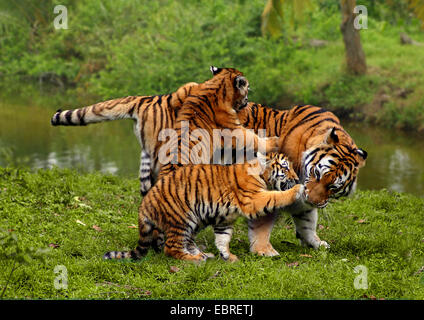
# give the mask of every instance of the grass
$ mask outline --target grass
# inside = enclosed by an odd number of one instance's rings
[[[424,276],[420,271],[424,263],[424,199],[410,195],[379,191],[359,191],[351,198],[336,201],[320,213],[318,235],[332,244],[330,250],[312,250],[299,246],[290,220],[282,217],[273,230],[271,241],[282,256],[273,258],[261,257],[249,253],[246,221],[238,219],[231,244],[232,252],[239,256],[240,261],[232,264],[216,259],[198,265],[173,259],[151,251],[142,261],[103,261],[102,256],[106,251],[132,249],[137,243],[137,210],[139,203],[138,180],[98,174],[79,174],[75,171],[54,169],[31,172],[26,169],[0,168],[0,225],[3,230],[2,235],[9,238],[9,246],[0,246],[0,295],[7,299],[67,299],[232,299],[283,299],[306,298],[331,299],[424,299]],[[212,230],[208,228],[198,234],[197,243],[206,247],[207,251],[217,254]],[[55,278],[62,274],[53,272],[58,265],[67,267],[68,289],[54,289]],[[355,278],[364,274],[353,271],[359,265],[366,266],[368,273],[368,289],[354,289]],[[3,259],[12,254],[19,251],[15,258]],[[49,251],[37,252],[38,248]]]

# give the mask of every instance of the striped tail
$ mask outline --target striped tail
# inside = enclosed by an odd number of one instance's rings
[[[134,250],[128,251],[111,251],[106,253],[103,257],[103,259],[130,259],[137,260],[141,258],[146,255],[151,246],[156,252],[160,252],[163,248],[164,242],[164,234],[161,230],[157,228],[151,220],[147,218],[142,219],[143,223],[141,229],[140,238],[137,246]]]
[[[144,150],[142,150],[141,154],[140,171],[139,175],[140,187],[140,192],[142,196],[145,196],[152,186],[152,162],[149,154]]]
[[[127,251],[111,251],[104,254],[103,259],[127,259],[138,260],[140,259],[147,254],[148,248],[140,245],[138,245],[135,250]]]
[[[147,99],[153,100],[153,97],[147,96],[127,96],[129,97],[115,99],[102,102],[89,106],[77,109],[69,110],[58,110],[51,119],[51,124],[54,126],[62,125],[67,126],[82,126],[93,123],[122,119],[128,119],[135,118],[136,116],[135,110]]]

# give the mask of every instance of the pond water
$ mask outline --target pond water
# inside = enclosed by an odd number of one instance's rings
[[[25,106],[13,104],[0,103],[0,166],[14,163],[29,166],[33,168],[50,168],[54,166],[75,168],[82,172],[88,172],[97,171],[136,178],[138,174],[140,148],[133,134],[132,121],[127,120],[111,122],[80,127],[51,127],[50,118],[57,108],[50,108],[43,106]],[[394,191],[411,193],[420,196],[424,196],[424,139],[412,134],[361,123],[341,122],[354,139],[358,146],[368,151],[369,156],[365,167],[360,170],[358,185],[359,189],[377,189],[386,188]]]

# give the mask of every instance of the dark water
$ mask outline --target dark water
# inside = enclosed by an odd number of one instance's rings
[[[0,102],[0,167],[12,163],[16,164],[28,165],[34,168],[69,167],[76,168],[82,172],[98,171],[136,178],[138,174],[140,148],[133,134],[132,121],[128,120],[117,121],[82,127],[50,127],[50,118],[57,108],[51,108],[36,106],[11,105]],[[358,183],[359,189],[378,189],[385,188],[396,191],[412,193],[424,197],[424,139],[411,134],[360,123],[350,123],[342,122],[345,128],[355,140],[358,146],[368,151],[369,157],[366,165],[360,172]]]

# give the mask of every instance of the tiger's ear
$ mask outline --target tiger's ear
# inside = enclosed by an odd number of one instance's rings
[[[241,90],[245,89],[246,86],[248,86],[248,82],[246,78],[243,76],[237,76],[234,80],[234,85],[237,89]]]
[[[222,72],[222,68],[218,68],[214,66],[210,66],[210,70],[214,76],[215,75],[218,74],[221,70]]]
[[[360,157],[361,159],[359,160],[363,160],[359,163],[359,167],[363,167],[365,164],[365,160],[367,159],[368,155],[368,153],[364,150],[360,148],[358,148],[357,150],[356,148],[356,152]]]
[[[339,138],[336,133],[336,128],[334,127],[327,131],[326,137],[324,141],[328,144],[337,144],[339,142]]]
[[[363,160],[366,160],[368,155],[368,153],[364,150],[360,148],[356,149],[357,154],[361,156]]]

